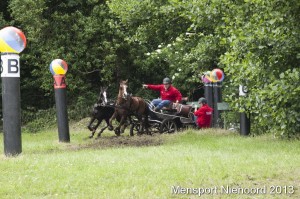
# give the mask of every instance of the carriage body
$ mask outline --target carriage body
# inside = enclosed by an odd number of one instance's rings
[[[193,107],[190,105],[179,104],[178,107],[174,107],[165,109],[163,109],[159,112],[154,111],[154,107],[153,106],[149,100],[146,100],[147,103],[149,108],[149,116],[148,118],[149,128],[152,133],[173,133],[178,131],[178,130],[191,127],[192,128],[196,127],[195,123],[193,120],[193,116],[192,111]],[[130,131],[130,135],[132,135],[136,133],[143,131],[140,129],[141,125],[136,119],[133,119],[131,125]]]

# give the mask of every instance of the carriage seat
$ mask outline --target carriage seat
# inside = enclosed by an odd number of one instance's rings
[[[171,102],[168,107],[163,107],[162,109],[163,111],[172,112],[172,113],[177,112],[177,110],[174,103]]]
[[[187,100],[188,102],[188,97],[182,97],[182,99],[180,103],[179,103],[177,107],[176,108],[175,103],[169,103],[171,104],[167,107],[163,107],[162,110],[165,111],[172,113],[176,113],[176,115],[186,117],[188,117],[192,114],[190,114],[192,110],[192,106],[190,105],[186,105]]]
[[[177,107],[177,115],[180,116],[186,117],[188,118],[192,116],[192,107],[193,109],[192,105],[179,104]]]

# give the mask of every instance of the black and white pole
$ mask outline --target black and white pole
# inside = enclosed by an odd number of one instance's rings
[[[59,59],[56,59],[51,62],[50,66],[50,70],[53,75],[54,81],[55,98],[56,110],[57,118],[58,132],[59,142],[70,142],[69,126],[68,119],[67,107],[66,84],[65,75],[68,69],[67,63],[63,60]]]
[[[214,127],[218,128],[219,127],[221,126],[220,121],[220,113],[218,109],[218,103],[222,102],[222,95],[221,91],[222,83],[220,82],[216,82],[214,83],[213,84],[213,105],[214,103],[213,108],[214,108],[213,115],[213,121]]]
[[[241,112],[240,115],[240,135],[244,136],[248,136],[250,133],[250,116],[245,112]],[[242,85],[240,85],[239,88],[239,96],[242,97],[246,97],[248,92],[248,90],[246,86]]]
[[[222,101],[222,94],[221,90],[222,86],[222,82],[224,79],[224,72],[220,69],[217,68],[210,71],[205,72],[201,79],[204,84],[204,94],[209,106],[213,108],[213,127],[220,127],[221,125],[219,121],[220,121],[220,115],[218,107],[218,103]]]
[[[207,102],[207,104],[211,107],[213,107],[213,84],[209,82],[210,83],[204,83],[204,97],[206,98]]]
[[[14,27],[7,27],[0,30],[0,41],[1,63],[2,94],[3,127],[4,139],[4,152],[6,156],[15,156],[22,153],[21,126],[21,111],[20,88],[20,60],[19,53],[23,51],[26,46],[26,38],[22,31]]]

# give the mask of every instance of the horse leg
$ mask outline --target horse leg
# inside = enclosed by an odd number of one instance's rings
[[[118,127],[115,128],[115,134],[118,136],[120,136],[121,131],[120,130],[122,126],[123,124],[124,126],[124,123],[127,117],[126,116],[122,116]]]
[[[91,131],[95,130],[92,128],[92,124],[95,120],[96,118],[93,116],[90,121],[87,127],[87,128]]]
[[[126,118],[125,122],[121,131],[121,133],[125,133],[124,132],[127,126],[131,125],[133,122],[132,123],[132,119],[131,115],[128,115]]]
[[[151,131],[150,133],[148,128],[149,128],[148,114],[149,116],[149,107],[146,107],[146,109],[144,115],[144,125],[146,130],[146,134],[149,135],[151,135]]]
[[[112,127],[112,122],[117,116],[117,111],[115,111],[111,118],[109,120],[109,124],[108,127],[109,125],[108,129],[111,131],[114,130],[113,125]]]
[[[145,121],[144,125],[145,123],[146,134],[148,135],[152,135],[150,131],[149,130],[149,124],[148,119],[148,115],[146,115],[145,118],[144,123]]]
[[[123,134],[125,130],[125,128],[128,126],[125,124],[123,124],[120,130],[120,134]]]
[[[142,133],[146,132],[147,135],[151,135],[151,131],[150,133],[148,127],[149,127],[148,120],[148,116],[142,116],[141,123],[141,125]]]
[[[137,117],[139,122],[141,126],[140,131],[138,133],[139,135],[144,133],[146,130],[147,135],[149,134],[148,129],[148,116],[145,115],[147,114],[138,114]]]
[[[97,138],[99,138],[104,130],[109,127],[109,118],[105,118],[105,121],[107,125],[99,131],[98,136],[97,134]]]
[[[97,135],[97,139],[96,137],[97,140],[100,136],[101,137],[102,132],[107,128],[109,127],[107,126],[106,126],[102,128]]]
[[[123,134],[127,126],[131,124],[132,122],[130,114],[129,116],[125,116],[124,123],[121,128],[121,134]]]
[[[139,131],[138,129],[137,135],[141,135],[143,133],[144,129],[143,120],[141,116],[142,115],[136,115],[137,118],[140,125],[141,125]]]
[[[97,124],[96,125],[93,129],[91,135],[90,134],[89,138],[92,138],[94,135],[96,131],[96,130],[100,124],[102,120],[98,120]]]

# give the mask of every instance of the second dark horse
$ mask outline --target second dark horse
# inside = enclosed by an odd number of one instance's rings
[[[94,135],[98,127],[104,119],[107,125],[100,130],[97,136],[97,138],[101,136],[101,134],[106,128],[110,126],[109,121],[109,120],[112,116],[114,112],[114,107],[112,106],[108,106],[107,103],[108,103],[106,93],[107,88],[105,87],[101,87],[99,97],[97,101],[94,105],[92,112],[92,116],[90,121],[87,127],[92,132],[89,138],[92,138]],[[93,122],[97,119],[97,122],[95,126],[92,126]],[[110,129],[113,128],[111,125]]]

